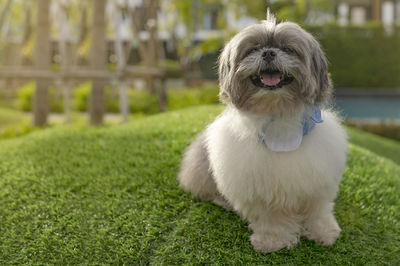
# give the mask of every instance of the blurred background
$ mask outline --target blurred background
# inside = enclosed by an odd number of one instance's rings
[[[243,28],[265,18],[267,7],[281,20],[290,20],[300,24],[318,39],[327,55],[331,74],[335,87],[335,107],[346,119],[346,123],[380,135],[400,140],[400,0],[266,0],[254,1],[230,0],[0,0],[0,138],[8,138],[24,134],[48,125],[55,126],[67,123],[78,124],[117,124],[152,114],[203,104],[218,104],[218,96],[216,62],[222,47],[232,36]]]

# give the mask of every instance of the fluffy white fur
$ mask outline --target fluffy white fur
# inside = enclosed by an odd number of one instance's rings
[[[309,34],[293,23],[276,24],[273,18],[250,27],[237,34],[226,46],[220,58],[220,72],[221,100],[229,106],[192,144],[185,153],[178,178],[181,186],[198,198],[215,202],[227,209],[235,209],[248,223],[253,232],[251,242],[255,249],[262,252],[272,252],[284,248],[291,248],[298,242],[299,236],[303,235],[325,245],[333,244],[341,232],[333,213],[334,202],[346,161],[347,137],[336,115],[328,109],[321,108],[323,123],[319,124],[303,138],[299,148],[291,151],[279,152],[273,151],[258,139],[258,135],[263,126],[272,117],[277,119],[272,130],[276,133],[281,132],[291,136],[291,130],[298,130],[304,114],[314,106],[323,107],[330,97],[331,86],[325,57],[316,40]],[[271,69],[293,78],[277,88],[263,88],[253,77]],[[261,54],[269,49],[275,51],[276,56],[275,60],[264,60]],[[295,52],[287,50],[290,46]]]
[[[206,144],[213,174],[218,190],[240,215],[250,222],[250,226],[254,233],[251,238],[253,246],[258,250],[265,252],[271,252],[286,247],[290,248],[296,244],[301,234],[326,245],[333,244],[339,235],[340,229],[332,213],[333,204],[341,177],[345,167],[347,143],[345,133],[334,114],[326,109],[323,113],[323,123],[318,125],[310,134],[304,137],[301,145],[297,150],[289,152],[273,152],[260,143],[257,138],[257,132],[266,118],[229,108],[206,130]]]

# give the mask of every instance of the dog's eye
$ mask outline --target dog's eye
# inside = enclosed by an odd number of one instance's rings
[[[248,50],[246,54],[246,56],[247,56],[254,52],[258,50],[258,48],[253,48],[249,50]]]
[[[283,47],[285,48],[282,48],[282,52],[283,51],[289,54],[293,54],[296,52],[292,49],[287,47]]]

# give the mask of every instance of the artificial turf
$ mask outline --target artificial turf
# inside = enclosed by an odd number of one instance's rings
[[[350,130],[351,142],[348,163],[336,202],[336,215],[343,232],[336,244],[330,247],[324,247],[302,238],[298,246],[290,250],[283,250],[270,254],[261,254],[254,251],[249,241],[250,232],[246,224],[235,214],[210,203],[199,202],[178,187],[176,176],[183,150],[204,127],[222,110],[222,106],[204,106],[144,118],[125,125],[106,128],[98,128],[65,126],[39,131],[22,137],[0,141],[0,264],[125,264],[129,265],[146,264],[291,264],[295,265],[310,264],[400,265],[400,165],[399,161],[400,143],[390,142],[389,153],[376,147],[388,145],[386,140],[355,130]]]

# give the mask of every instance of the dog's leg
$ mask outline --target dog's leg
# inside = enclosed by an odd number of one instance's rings
[[[250,238],[252,244],[255,250],[265,253],[273,252],[285,248],[289,249],[295,246],[298,242],[301,229],[300,221],[297,216],[281,212],[275,212],[269,211],[258,216],[248,217],[250,224],[250,228],[254,231]]]
[[[222,195],[218,192],[216,184],[211,173],[207,150],[205,144],[205,135],[203,131],[186,151],[184,158],[182,162],[180,172],[178,176],[179,183],[183,187],[185,191],[191,192],[197,198],[207,201],[212,201],[216,204],[219,205],[228,210],[232,209],[230,205]]]
[[[333,211],[334,203],[320,200],[315,200],[309,211],[306,215],[306,218],[304,222],[304,230],[303,235],[309,239],[314,240],[322,244],[327,246],[331,245],[335,243],[340,234],[341,230],[334,216]]]

